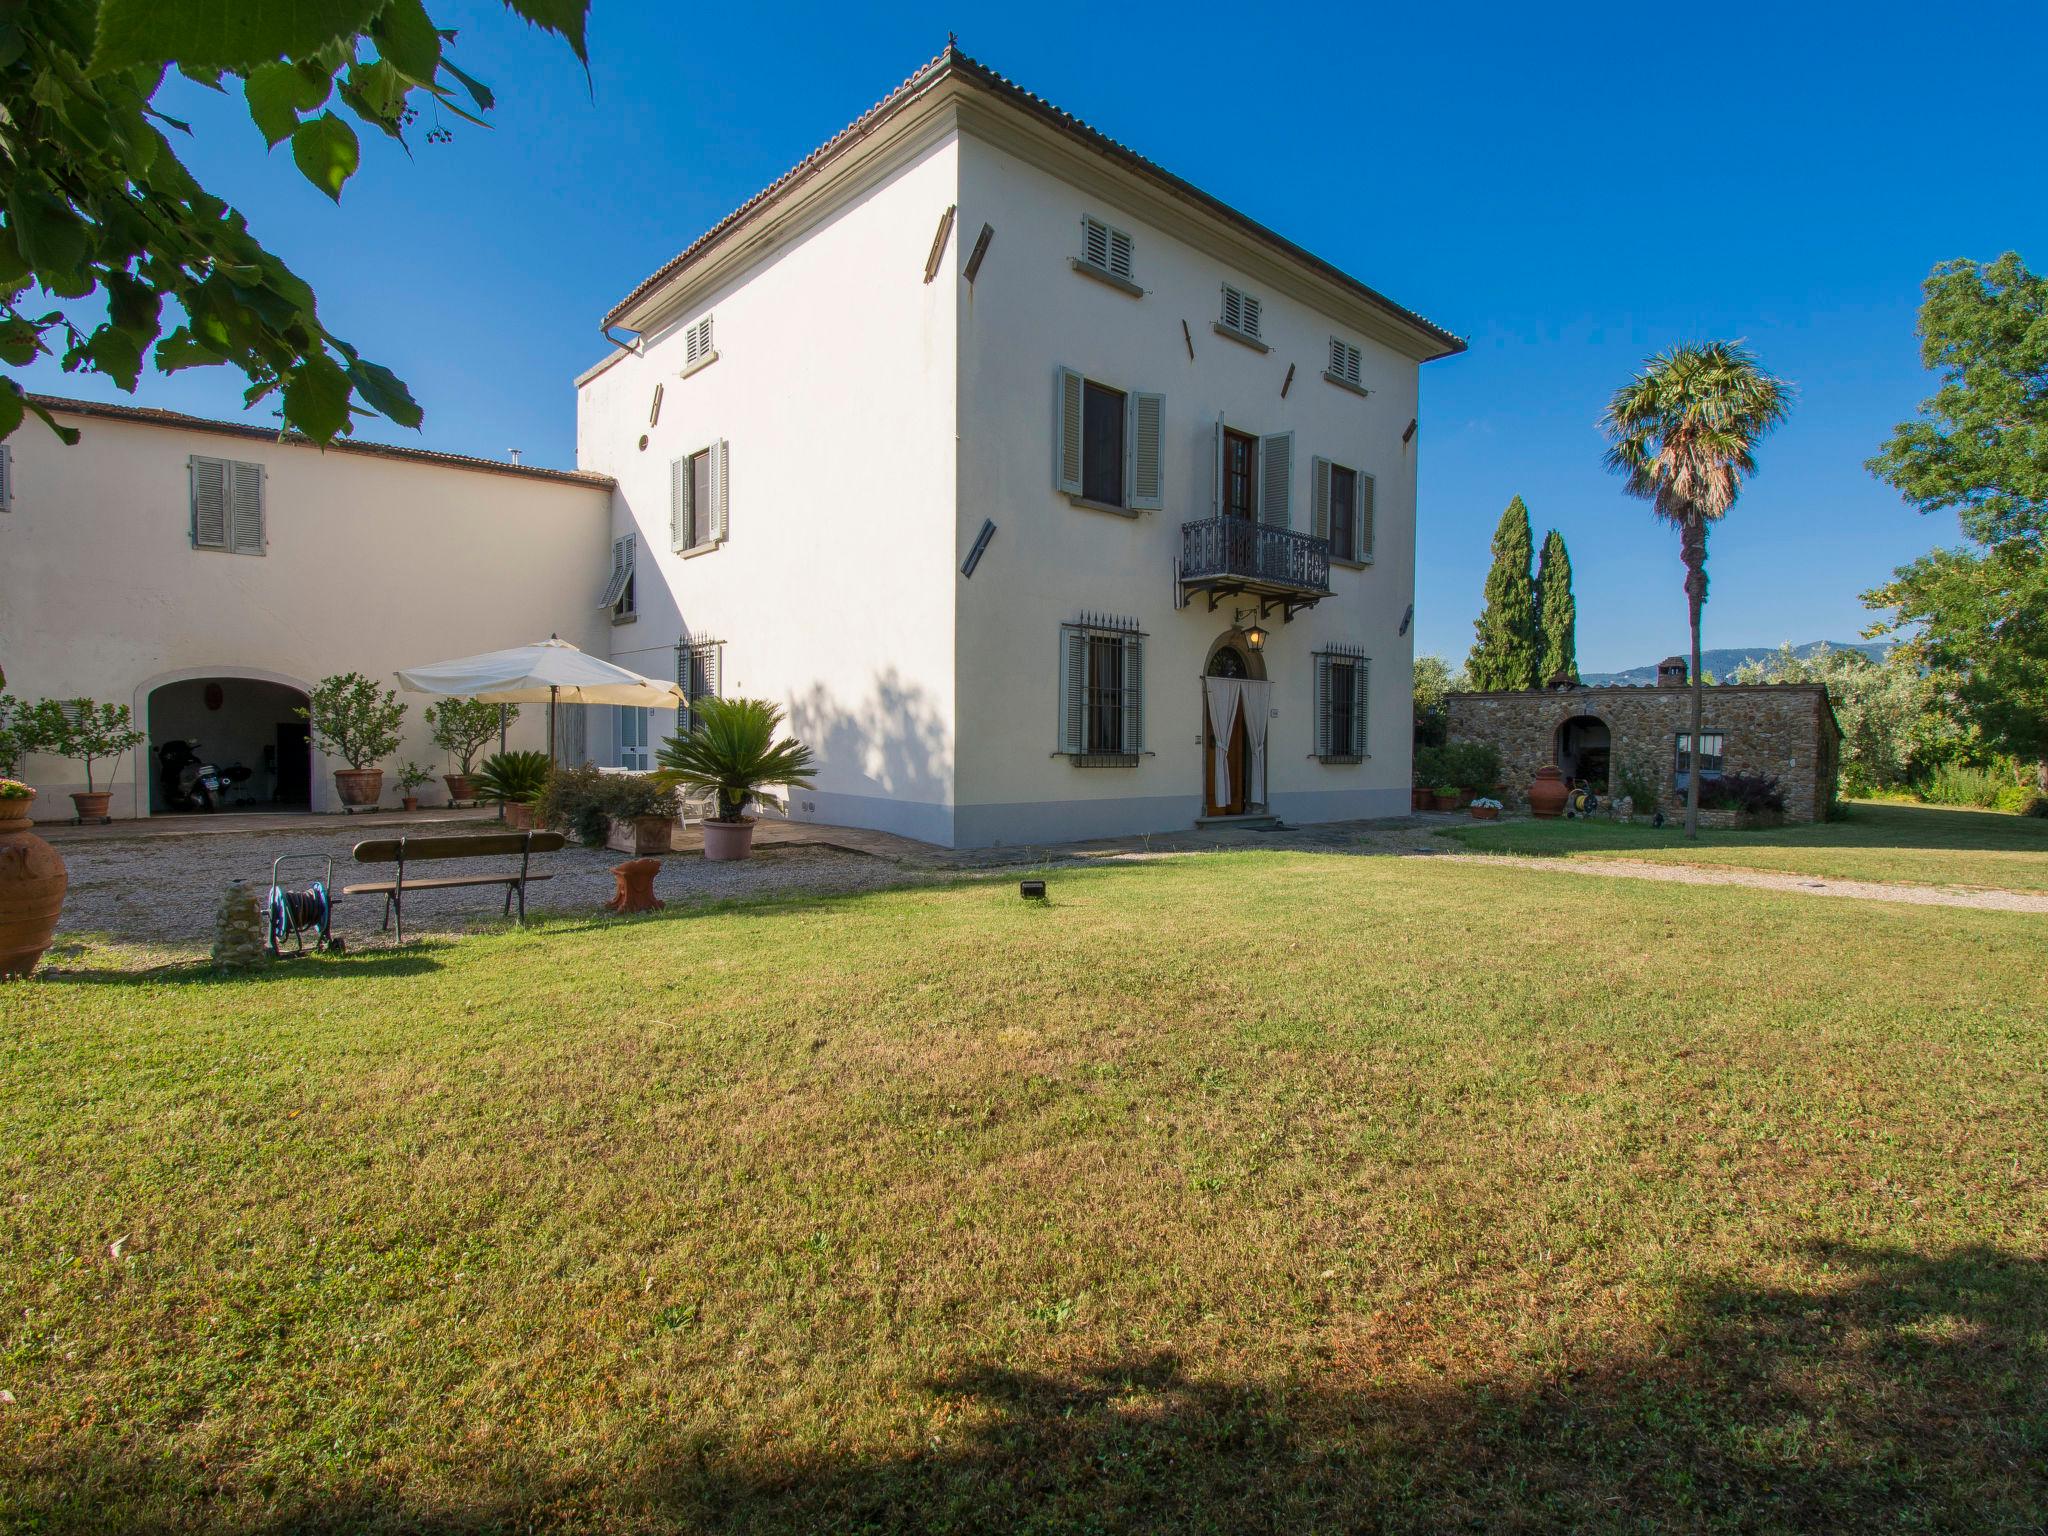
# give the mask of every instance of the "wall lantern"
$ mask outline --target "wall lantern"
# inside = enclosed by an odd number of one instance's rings
[[[1269,633],[1256,622],[1256,610],[1233,610],[1233,625],[1242,633],[1247,649],[1254,654],[1261,653]],[[1244,621],[1249,618],[1255,621],[1247,625]]]
[[[1245,641],[1249,650],[1255,654],[1262,651],[1267,637],[1267,631],[1255,623],[1244,631]]]

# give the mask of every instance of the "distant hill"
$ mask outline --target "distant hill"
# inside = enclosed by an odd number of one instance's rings
[[[1751,661],[1763,660],[1775,655],[1781,647],[1775,645],[1743,648],[1716,648],[1702,651],[1702,664],[1705,671],[1717,679],[1726,680],[1739,667]],[[1584,673],[1581,680],[1588,685],[1649,685],[1656,681],[1656,662],[1615,673]],[[1824,644],[1831,650],[1857,650],[1869,655],[1873,661],[1881,661],[1890,648],[1886,642],[1810,642],[1792,647],[1800,658],[1810,656]]]

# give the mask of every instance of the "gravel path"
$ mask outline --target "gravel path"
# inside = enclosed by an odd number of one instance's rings
[[[229,882],[240,877],[255,885],[260,903],[268,887],[271,861],[283,853],[333,852],[335,886],[390,879],[391,867],[356,866],[348,857],[358,833],[279,832],[66,842],[62,849],[71,876],[58,942],[95,934],[119,943],[187,954],[210,948],[215,909]],[[784,892],[833,893],[862,891],[931,878],[880,858],[821,845],[760,848],[748,862],[713,863],[692,852],[669,855],[655,883],[656,894],[672,906]],[[528,914],[594,913],[616,888],[610,869],[628,855],[573,846],[534,858],[534,869],[553,875],[528,889]],[[501,921],[502,889],[483,887],[407,895],[407,936],[475,930]],[[360,895],[337,900],[335,929],[352,946],[390,940],[380,932],[383,897]],[[516,870],[515,859],[439,861],[421,872],[435,876]],[[284,868],[285,884],[298,889],[321,875],[320,865],[300,862]]]
[[[1703,885],[1727,885],[1853,899],[2048,915],[2048,894],[1855,881],[1721,866],[1669,864],[1651,861],[1573,859],[1473,854],[1438,854],[1434,857],[1465,863],[1501,865],[1546,871]]]

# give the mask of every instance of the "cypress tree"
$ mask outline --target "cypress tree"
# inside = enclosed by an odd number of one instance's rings
[[[1473,689],[1481,690],[1518,690],[1538,687],[1541,644],[1534,597],[1532,533],[1526,506],[1517,494],[1507,506],[1492,541],[1493,564],[1484,586],[1485,606],[1475,625],[1477,639],[1466,664]]]
[[[1562,535],[1555,529],[1548,531],[1541,552],[1536,581],[1536,604],[1542,640],[1538,682],[1545,687],[1562,672],[1573,683],[1580,681],[1576,660],[1576,610],[1569,553]]]

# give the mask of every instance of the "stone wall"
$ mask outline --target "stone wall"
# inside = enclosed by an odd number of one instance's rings
[[[1621,686],[1546,691],[1453,693],[1447,706],[1450,738],[1479,740],[1495,746],[1503,759],[1504,801],[1525,808],[1527,788],[1539,766],[1557,766],[1559,729],[1569,720],[1590,716],[1608,726],[1612,768],[1638,760],[1660,787],[1660,806],[1668,816],[1684,809],[1684,793],[1674,785],[1676,736],[1690,729],[1691,694],[1689,688]],[[1840,737],[1824,687],[1808,684],[1714,685],[1706,689],[1703,731],[1724,736],[1724,772],[1768,775],[1776,779],[1785,795],[1787,821],[1822,820],[1833,797]]]

